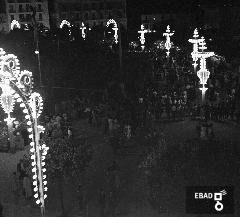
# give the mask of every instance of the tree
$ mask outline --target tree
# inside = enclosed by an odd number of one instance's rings
[[[46,162],[48,175],[49,179],[53,181],[53,182],[57,182],[60,199],[61,205],[62,215],[65,216],[66,212],[64,204],[64,193],[63,189],[65,181],[74,180],[78,182],[81,174],[86,168],[89,164],[91,160],[92,155],[92,151],[91,146],[87,145],[86,141],[75,141],[72,139],[60,137],[59,135],[56,137],[45,140],[49,147],[49,152],[47,156]]]

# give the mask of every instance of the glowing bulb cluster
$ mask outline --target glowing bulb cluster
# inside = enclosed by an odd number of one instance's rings
[[[12,31],[15,27],[16,28],[20,29],[21,28],[20,24],[17,20],[13,20],[11,23],[11,26],[10,27]]]
[[[71,29],[70,31],[71,26],[70,22],[66,21],[68,20],[63,20],[60,25],[61,30],[64,26],[65,25],[67,25],[69,28],[69,36],[71,36]]]
[[[167,37],[166,38],[165,47],[167,51],[166,53],[168,58],[170,53],[169,50],[171,49],[172,45],[170,37],[174,35],[174,34],[175,33],[170,31],[170,27],[168,24],[167,29],[165,33],[163,33],[163,36]]]
[[[113,28],[112,28],[114,31],[114,37],[116,45],[118,42],[118,29],[117,22],[115,20],[111,19],[109,20],[108,21],[106,25],[106,27],[108,27],[112,24],[113,24]]]

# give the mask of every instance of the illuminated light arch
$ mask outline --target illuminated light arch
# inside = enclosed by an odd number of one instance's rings
[[[112,23],[114,27],[117,28],[117,24],[115,20],[114,19],[110,19],[110,21],[109,19],[106,25],[106,27],[109,27]]]
[[[33,179],[34,193],[35,191],[34,198],[36,199],[36,203],[40,205],[42,214],[45,212],[45,201],[44,201],[47,196],[45,192],[47,191],[47,184],[45,172],[46,172],[45,164],[44,160],[48,150],[48,147],[42,142],[40,145],[40,133],[44,132],[44,128],[38,124],[38,118],[42,112],[43,106],[43,102],[42,98],[39,93],[32,93],[33,84],[32,73],[26,70],[21,71],[19,62],[16,56],[11,54],[7,54],[0,48],[0,86],[2,90],[1,101],[2,106],[4,110],[8,115],[8,118],[4,120],[6,120],[8,124],[11,124],[14,119],[10,117],[10,114],[13,110],[15,103],[20,103],[20,106],[23,110],[23,112],[27,121],[29,136],[31,140],[30,144],[31,148],[30,150],[31,154],[32,164]]]
[[[65,24],[66,25],[70,28],[71,26],[70,22],[66,21],[68,20],[63,20],[60,25],[61,30]]]
[[[20,24],[17,20],[13,20],[11,23],[11,29],[12,31],[15,27],[16,28],[20,29],[21,28]]]
[[[71,35],[72,33],[70,29],[71,27],[70,21],[69,23],[67,20],[63,20],[60,25],[61,30],[65,25],[68,26],[69,30],[68,28],[69,32],[70,33],[68,33],[71,38]]]
[[[111,24],[113,24],[113,28],[112,28],[114,31],[114,37],[116,45],[118,42],[118,26],[116,21],[112,19],[108,20],[108,21],[106,25],[107,29]]]

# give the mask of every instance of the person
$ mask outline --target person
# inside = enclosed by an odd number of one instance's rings
[[[32,185],[30,179],[26,174],[23,179],[23,187],[25,195],[24,195],[26,200],[30,200],[32,196]]]
[[[14,202],[16,203],[18,202],[19,188],[19,183],[18,178],[16,172],[13,172],[13,176],[11,189],[13,193],[14,198]]]
[[[3,217],[3,206],[1,200],[0,201],[0,217]]]
[[[19,180],[19,185],[21,189],[21,191],[23,191],[23,187],[22,189],[23,183],[23,179],[25,174],[25,170],[23,162],[23,159],[20,159],[19,163],[17,165],[17,176]]]
[[[99,196],[100,213],[100,217],[105,217],[105,214],[106,210],[105,212],[106,206],[106,192],[102,189],[100,189]]]

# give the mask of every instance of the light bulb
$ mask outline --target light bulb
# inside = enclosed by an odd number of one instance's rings
[[[33,181],[33,185],[37,186],[37,181]]]
[[[35,193],[34,198],[38,198],[38,194],[36,194]]]
[[[35,158],[34,154],[33,156],[32,154],[31,159],[34,160]]]
[[[28,111],[29,110],[25,109],[24,108],[23,113],[28,113]]]
[[[49,189],[46,187],[44,187],[44,191],[47,191]]]
[[[30,115],[26,115],[25,117],[26,119],[30,119]]]
[[[36,164],[36,162],[32,162],[31,166],[32,164],[33,168]]]
[[[27,121],[27,125],[31,125],[33,123],[31,121]]]
[[[43,179],[46,179],[46,175],[43,175]]]
[[[46,169],[44,168],[41,170],[44,172],[46,172]]]
[[[20,107],[25,107],[25,105],[26,104],[22,103],[21,102]]]
[[[37,199],[36,204],[40,204],[40,200],[38,200]]]
[[[47,197],[46,193],[44,196],[44,199],[48,198]]]
[[[47,181],[43,181],[43,184],[46,185],[47,185]]]
[[[36,193],[38,191],[38,187],[35,187],[34,190]]]
[[[30,145],[33,146],[34,146],[34,142],[30,142]]]
[[[33,135],[32,134],[28,136],[30,137],[28,138],[33,139]]]
[[[37,175],[33,175],[33,179],[37,179]],[[35,169],[36,169],[36,168],[35,167]]]
[[[36,151],[34,150],[36,149],[32,148],[31,147],[30,152],[34,153]]]
[[[33,168],[32,171],[34,174],[36,172],[36,168]]]
[[[45,162],[42,162],[42,166],[45,166]]]

